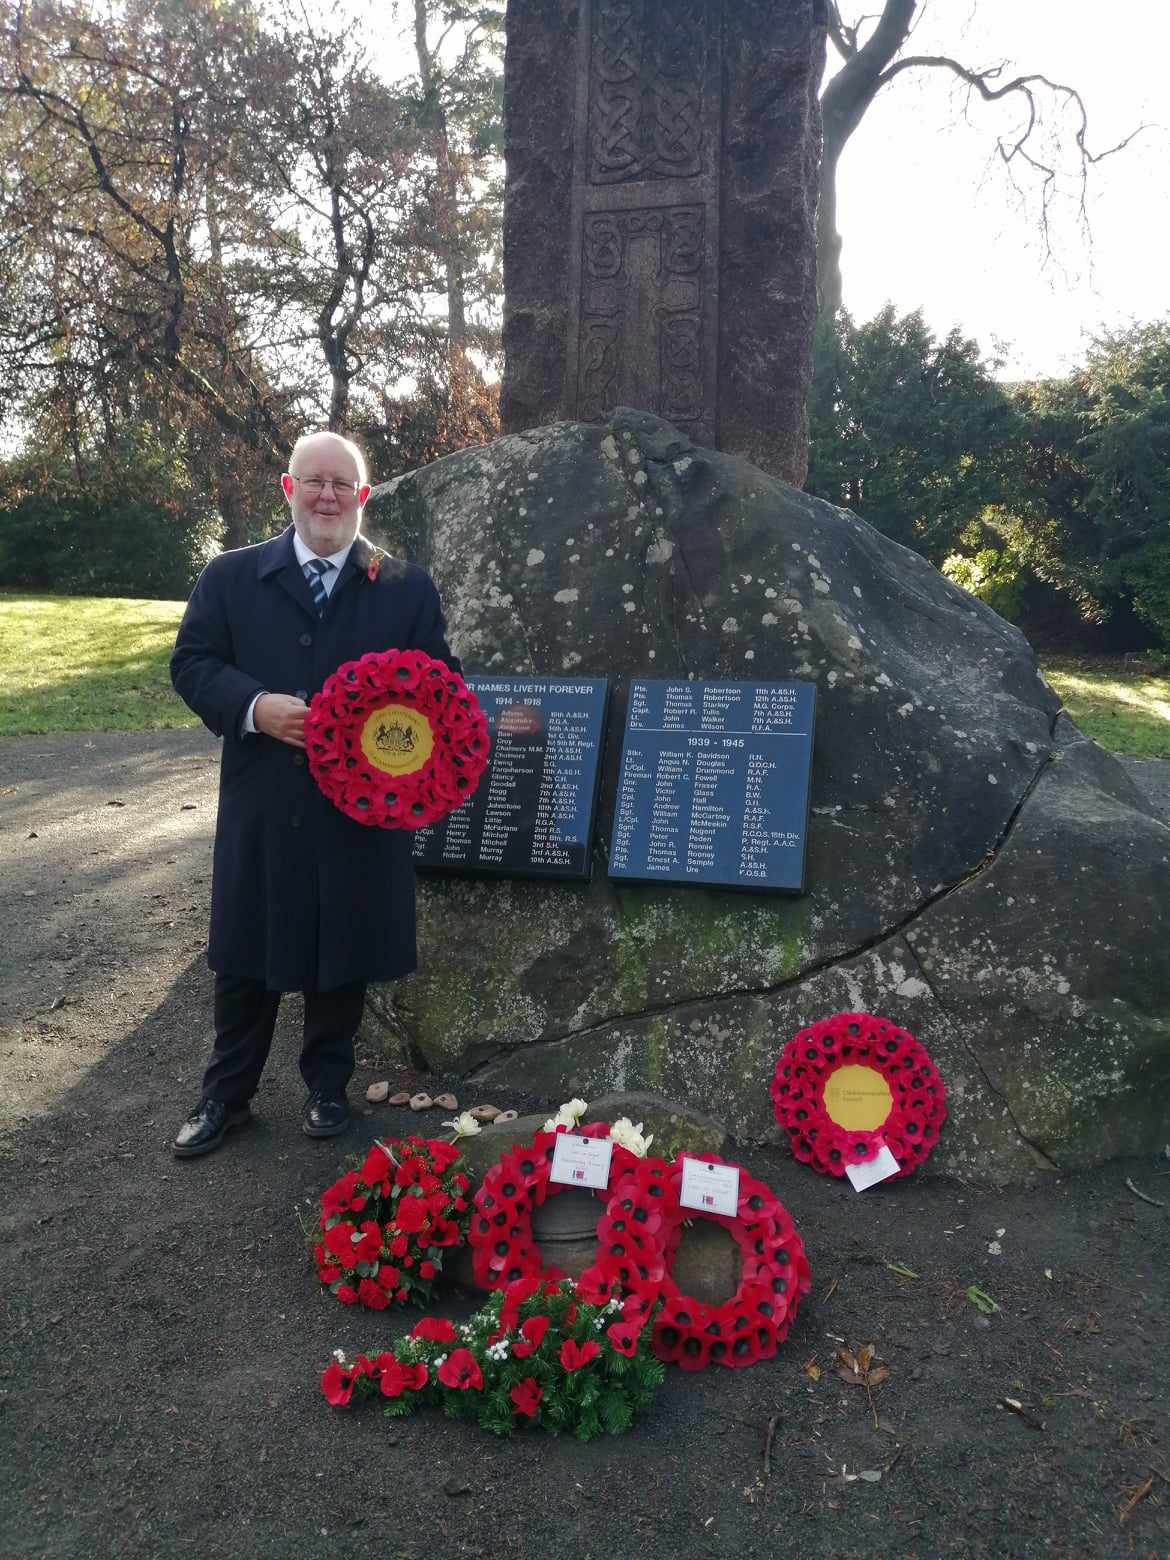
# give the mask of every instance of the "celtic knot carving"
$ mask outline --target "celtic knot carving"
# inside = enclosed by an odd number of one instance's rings
[[[705,215],[702,205],[590,213],[583,223],[577,398],[577,415],[589,420],[620,402],[658,412],[677,424],[697,427],[704,419],[704,376],[703,372]]]
[[[709,46],[709,0],[594,0],[589,102],[589,179],[601,184],[650,179],[691,177],[705,171],[711,156],[711,139],[704,125],[704,88]]]

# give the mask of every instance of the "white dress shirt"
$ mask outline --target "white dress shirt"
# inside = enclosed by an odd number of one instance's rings
[[[326,555],[325,560],[334,566],[321,574],[321,583],[328,599],[338,579],[352,546],[352,542],[334,554]],[[298,533],[294,531],[293,544],[297,560],[303,572],[306,564],[318,556],[304,542]],[[252,699],[242,721],[242,734],[258,734],[254,722],[254,712],[257,701],[269,690],[263,690]]]

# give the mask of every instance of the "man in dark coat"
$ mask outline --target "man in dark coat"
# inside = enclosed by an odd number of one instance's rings
[[[250,1120],[249,1104],[267,1058],[282,991],[303,991],[305,1011],[300,1070],[309,1091],[302,1124],[307,1135],[326,1138],[344,1130],[350,1117],[346,1095],[367,982],[397,979],[416,968],[414,878],[409,831],[367,828],[346,817],[319,791],[306,766],[304,730],[309,698],[339,664],[373,650],[416,648],[461,670],[447,643],[437,588],[421,568],[379,555],[358,531],[369,487],[360,450],[335,434],[319,433],[299,440],[282,481],[293,524],[269,543],[222,553],[201,573],[183,618],[171,662],[172,681],[181,697],[223,742],[214,860],[208,963],[215,974],[215,1043],[198,1104],[174,1140],[175,1155],[190,1158],[216,1148],[229,1128]]]

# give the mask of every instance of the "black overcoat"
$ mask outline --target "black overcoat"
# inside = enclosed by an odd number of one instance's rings
[[[271,990],[326,990],[360,980],[391,980],[416,967],[414,874],[409,831],[365,827],[348,818],[323,796],[309,774],[304,753],[263,734],[241,735],[241,724],[251,701],[260,690],[310,698],[339,664],[372,650],[417,648],[461,670],[448,645],[437,589],[423,569],[384,556],[375,581],[366,572],[374,551],[359,533],[320,618],[295,553],[292,527],[268,543],[223,553],[206,566],[187,605],[171,661],[172,682],[180,696],[223,742],[214,860],[208,962],[215,972],[263,981]]]

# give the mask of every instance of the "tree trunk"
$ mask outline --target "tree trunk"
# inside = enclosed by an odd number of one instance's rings
[[[829,30],[839,50],[847,55],[843,68],[828,82],[821,95],[823,142],[818,215],[818,295],[821,318],[829,318],[841,307],[842,291],[840,260],[842,245],[836,222],[836,177],[841,154],[884,82],[883,72],[900,51],[909,33],[918,0],[886,0],[877,24],[864,45],[858,48],[851,35],[844,35],[839,22]]]
[[[427,43],[426,32],[428,17],[428,0],[414,0],[414,33],[421,87],[434,137],[434,149],[438,178],[437,244],[445,275],[448,315],[448,354],[453,384],[461,379],[466,367],[467,334],[464,278],[459,234],[458,179],[452,160],[446,115],[440,97],[434,58]]]
[[[817,290],[819,315],[823,319],[831,319],[841,309],[843,296],[841,269],[842,240],[837,229],[836,180],[840,146],[831,151],[826,136],[820,169],[817,220]]]

